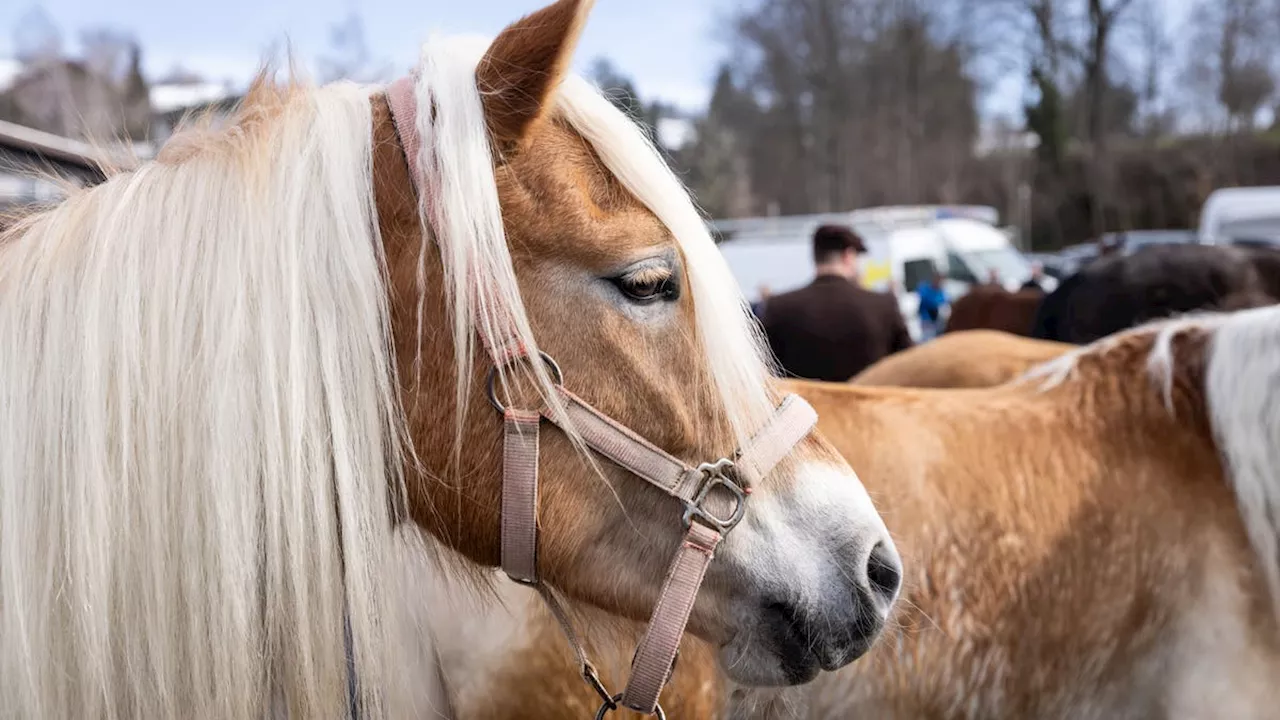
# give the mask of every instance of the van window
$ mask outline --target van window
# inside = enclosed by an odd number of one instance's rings
[[[971,284],[978,284],[978,279],[974,277],[966,262],[958,255],[952,251],[947,253],[948,268],[947,277],[956,281]]]
[[[936,267],[932,259],[920,259],[905,262],[903,267],[904,289],[909,292],[913,292],[923,283],[929,280],[936,271]]]

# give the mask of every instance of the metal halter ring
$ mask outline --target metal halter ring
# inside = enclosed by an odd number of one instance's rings
[[[685,504],[685,511],[682,518],[684,527],[688,528],[693,520],[697,519],[721,533],[726,534],[741,521],[745,513],[747,496],[745,490],[727,475],[736,468],[734,462],[728,459],[722,459],[714,463],[704,463],[697,468],[702,473],[704,480],[693,501]],[[710,492],[717,487],[723,487],[734,496],[735,506],[729,518],[724,519],[714,516],[702,506]]]
[[[496,387],[496,381],[500,367],[496,365],[490,369],[487,380],[487,392],[489,403],[501,414],[505,414],[506,406],[497,398]],[[563,374],[560,367],[547,353],[539,351],[539,356],[541,360],[551,372],[554,382],[558,385],[563,385]],[[525,359],[525,356],[511,360],[512,364],[518,359]]]
[[[588,662],[584,662],[581,672],[582,677],[603,701],[602,709],[607,706],[609,710],[615,710],[617,705],[616,699],[612,698],[600,679],[593,666]]]
[[[622,694],[618,694],[611,699],[605,702],[596,713],[595,720],[602,720],[611,712],[617,709],[620,705]],[[666,720],[666,715],[660,704],[655,704],[655,708],[653,715],[660,720]]]

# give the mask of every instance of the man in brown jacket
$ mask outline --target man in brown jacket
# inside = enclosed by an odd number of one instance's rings
[[[844,382],[883,357],[911,346],[912,342],[893,295],[868,291],[858,284],[858,255],[866,251],[862,241],[847,226],[820,226],[812,238],[817,277],[809,286],[771,297],[764,311],[763,324],[771,349],[787,375],[810,379]]]

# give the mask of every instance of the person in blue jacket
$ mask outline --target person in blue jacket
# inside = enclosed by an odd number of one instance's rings
[[[920,319],[922,341],[933,339],[938,333],[941,311],[948,304],[948,300],[942,288],[942,275],[935,271],[927,281],[922,281],[916,290],[919,300],[918,314]]]

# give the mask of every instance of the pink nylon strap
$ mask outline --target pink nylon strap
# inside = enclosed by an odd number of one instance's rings
[[[386,87],[385,93],[398,136],[403,147],[412,183],[420,198],[425,198],[422,185],[424,181],[419,161],[421,138],[416,124],[417,108],[416,76],[412,74],[398,79]],[[482,341],[495,363],[505,365],[518,358],[528,354],[520,342],[514,323],[504,309],[500,308],[501,316],[492,324],[497,338],[490,338],[481,324],[475,324]],[[468,290],[474,294],[479,294],[482,280],[478,278],[468,285]],[[473,301],[473,308],[481,304]]]
[[[647,631],[638,647],[627,687],[621,699],[622,704],[636,711],[651,714],[656,710],[660,694],[671,676],[681,640],[706,570],[722,537],[720,533],[695,521],[690,526],[667,575]]]
[[[795,445],[815,427],[818,419],[816,411],[801,397],[793,394],[785,397],[776,412],[744,448],[735,463],[740,481],[748,487],[757,485],[794,449]]]
[[[536,560],[539,434],[541,417],[539,413],[507,408],[504,422],[503,491],[501,514],[501,561],[503,569],[509,577],[521,583],[538,584],[537,564]]]
[[[420,176],[419,163],[419,155],[421,144],[420,138],[416,125],[416,77],[411,74],[400,78],[389,85],[385,91],[391,113],[409,168],[411,181],[420,195],[422,190],[418,186]]]
[[[558,417],[545,410],[547,419],[560,426],[565,426],[565,421],[578,432],[588,446],[624,468],[673,496],[688,501],[693,499],[700,476],[697,470],[688,466],[590,405],[563,387],[556,387],[564,406],[565,418]]]

